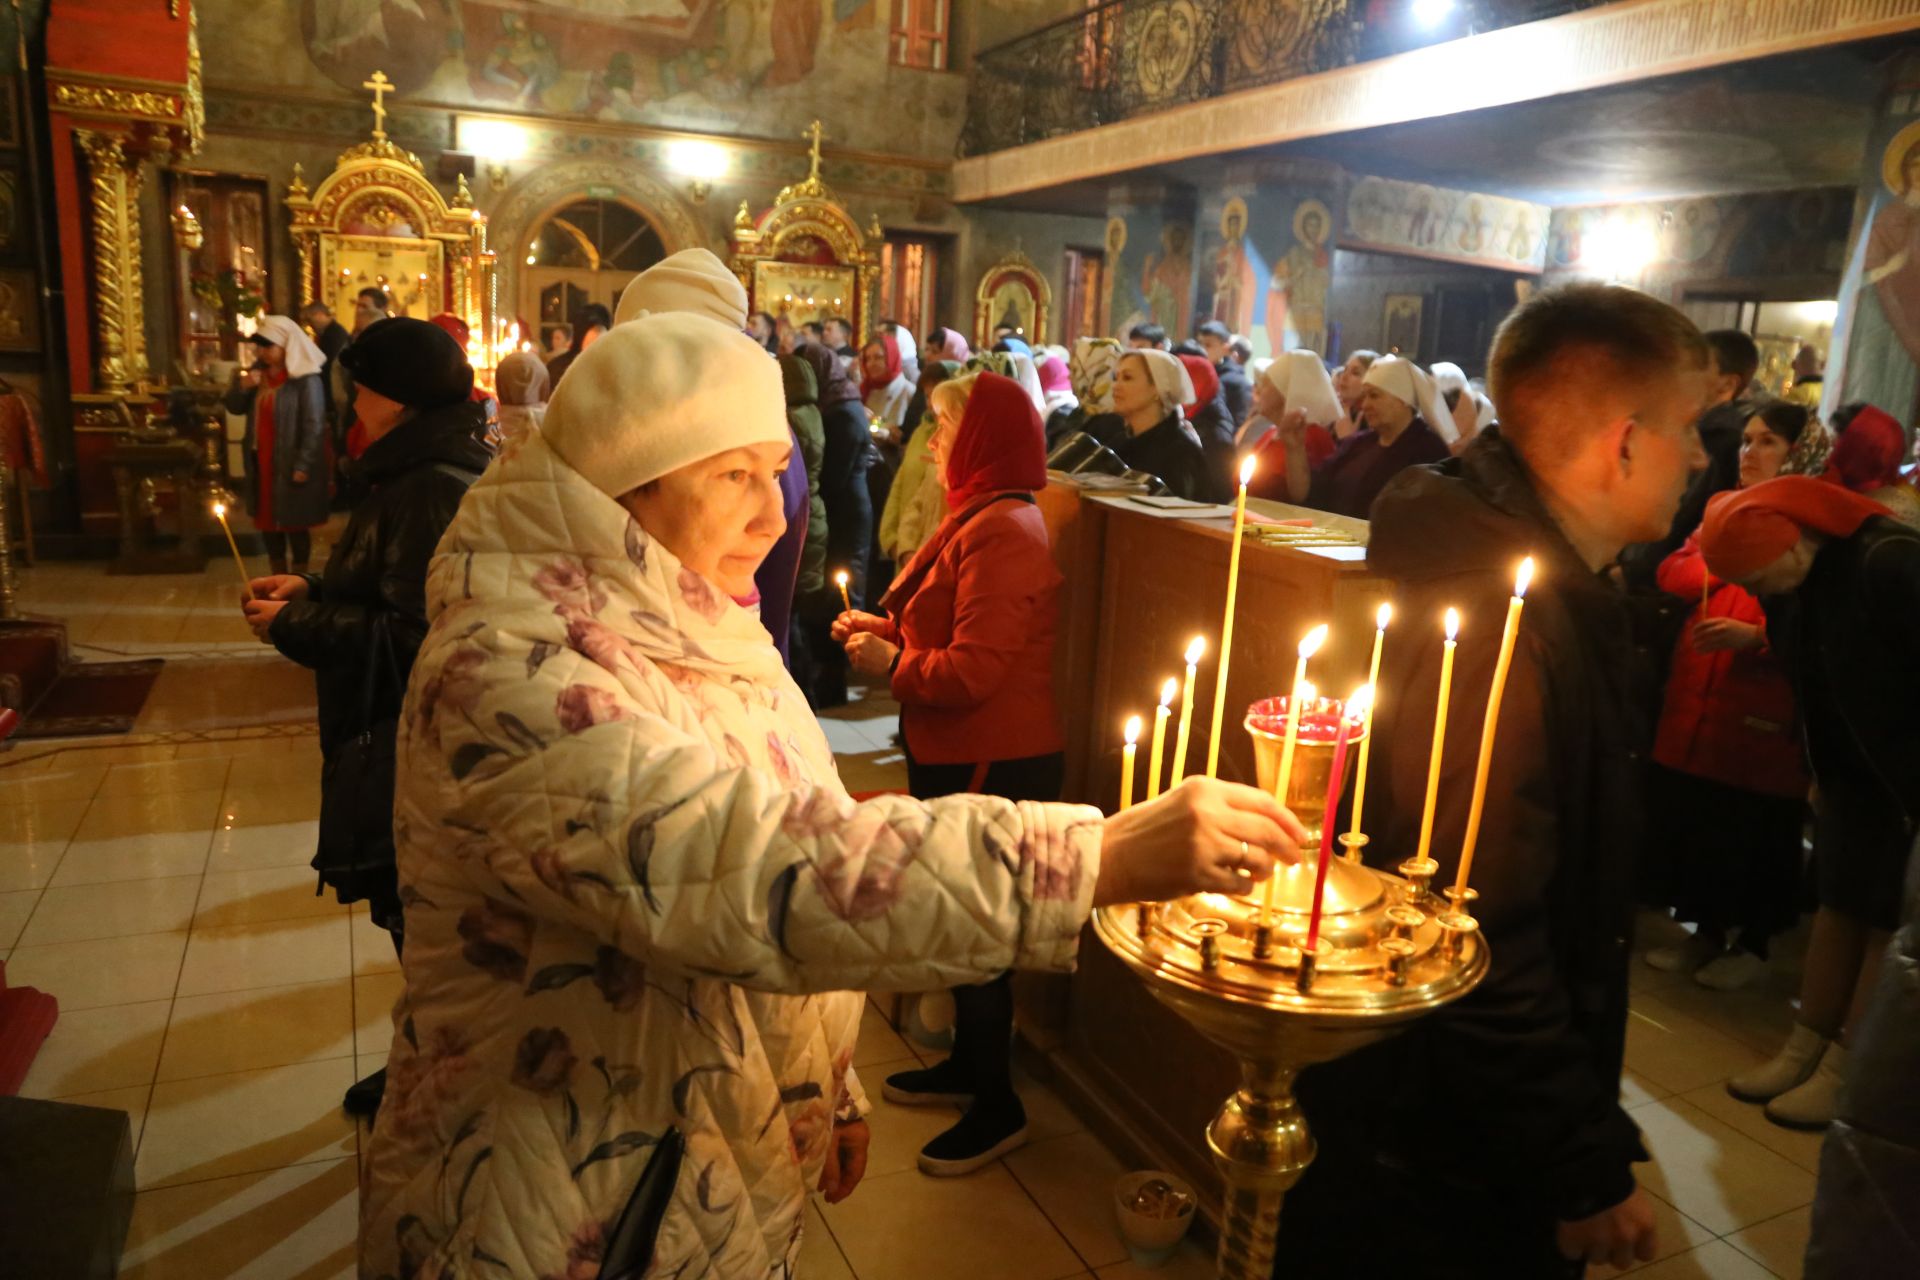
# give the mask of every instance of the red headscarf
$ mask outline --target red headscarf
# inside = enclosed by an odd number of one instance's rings
[[[470,326],[457,315],[450,313],[440,313],[429,318],[429,322],[452,336],[464,354],[471,339]]]
[[[885,374],[876,380],[865,373],[864,351],[863,347],[861,394],[863,399],[877,390],[887,388],[902,372],[902,359],[897,341],[891,334],[881,333],[870,339],[868,346],[877,343],[882,346],[886,359]]]
[[[1190,420],[1220,392],[1220,383],[1218,374],[1212,362],[1203,356],[1181,355],[1178,358],[1187,370],[1194,387],[1195,399],[1183,407],[1184,416]]]
[[[1857,493],[1867,493],[1897,484],[1907,449],[1906,437],[1897,421],[1884,411],[1870,405],[1861,410],[1839,435],[1829,458],[1826,477]]]
[[[1784,475],[1749,488],[1720,493],[1709,501],[1699,540],[1709,569],[1717,576],[1738,582],[1773,563],[1795,546],[1805,530],[1833,537],[1849,537],[1872,516],[1892,514],[1884,506],[1821,478]]]
[[[949,515],[901,573],[880,603],[891,612],[910,598],[956,532],[986,499],[1001,493],[1039,490],[1047,481],[1044,425],[1029,394],[1017,381],[986,370],[977,375],[949,451],[945,477]]]

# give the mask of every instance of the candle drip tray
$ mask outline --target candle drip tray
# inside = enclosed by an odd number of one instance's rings
[[[1161,997],[1192,1015],[1195,1005],[1241,1005],[1247,1013],[1293,1014],[1364,1037],[1442,1005],[1473,987],[1485,973],[1488,957],[1481,935],[1418,884],[1337,856],[1328,867],[1319,942],[1310,958],[1302,951],[1308,934],[1316,868],[1312,859],[1278,868],[1271,915],[1264,910],[1259,885],[1246,896],[1201,893],[1162,904],[1105,908],[1096,915],[1096,928],[1104,943],[1144,977]]]

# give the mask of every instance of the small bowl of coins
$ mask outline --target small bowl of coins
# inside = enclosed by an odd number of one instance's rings
[[[1116,1222],[1136,1266],[1153,1269],[1167,1261],[1191,1227],[1197,1203],[1191,1185],[1171,1173],[1150,1170],[1123,1175],[1114,1186]]]

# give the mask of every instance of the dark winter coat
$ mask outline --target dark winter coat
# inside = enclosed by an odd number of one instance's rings
[[[1235,426],[1227,405],[1221,394],[1217,394],[1197,408],[1188,420],[1199,439],[1205,460],[1210,491],[1205,497],[1217,502],[1231,501],[1237,489],[1239,459],[1235,444]]]
[[[1482,434],[1458,460],[1406,470],[1389,482],[1373,509],[1368,567],[1393,582],[1406,631],[1383,671],[1371,788],[1369,862],[1389,868],[1415,853],[1425,793],[1441,650],[1437,621],[1450,605],[1465,619],[1456,658],[1432,852],[1444,886],[1456,872],[1491,677],[1517,564],[1529,554],[1537,561],[1505,693],[1472,882],[1480,895],[1475,912],[1491,953],[1491,970],[1476,991],[1390,1040],[1307,1075],[1319,1097],[1307,1101],[1316,1119],[1345,1107],[1378,1117],[1379,1128],[1362,1139],[1390,1156],[1535,1216],[1574,1221],[1620,1202],[1634,1187],[1631,1165],[1648,1157],[1617,1097],[1627,1019],[1627,970],[1648,726],[1647,656],[1628,599],[1582,561],[1548,515],[1518,456],[1494,429]],[[1473,1241],[1451,1241],[1472,1256]]]
[[[804,599],[825,590],[828,531],[827,511],[821,490],[821,472],[825,448],[825,431],[817,399],[817,380],[811,366],[796,356],[779,356],[787,405],[787,419],[799,445],[799,454],[789,466],[803,471],[809,496],[805,537],[795,594]]]
[[[1861,1025],[1852,1034],[1840,1110],[1823,1143],[1804,1274],[1808,1280],[1882,1280],[1886,1277],[1920,1275],[1920,1234],[1915,1231],[1916,1206],[1920,1206],[1920,1092],[1913,1087],[1920,1078],[1920,856],[1909,856],[1903,924],[1893,939]]]
[[[329,759],[368,725],[394,733],[407,680],[427,629],[425,598],[428,564],[467,489],[479,476],[493,456],[480,438],[486,427],[484,406],[464,402],[423,413],[370,445],[358,462],[369,494],[354,511],[322,574],[308,577],[308,598],[285,605],[273,621],[268,637],[283,655],[315,672],[322,753]],[[391,810],[392,796],[366,796],[363,801]],[[371,715],[362,708],[373,662]],[[322,806],[344,803],[327,796]]]
[[[1118,437],[1109,440],[1110,446],[1129,468],[1156,476],[1164,482],[1173,496],[1196,501],[1214,501],[1216,497],[1214,480],[1199,437],[1177,408],[1153,428],[1138,435],[1127,435],[1123,425]]]
[[[1700,419],[1698,428],[1708,465],[1692,477],[1667,536],[1655,542],[1629,546],[1619,557],[1623,576],[1630,589],[1645,591],[1655,590],[1658,567],[1700,527],[1708,501],[1718,493],[1739,487],[1739,456],[1744,430],[1756,407],[1752,401],[1739,399],[1710,408]]]
[[[1236,361],[1229,358],[1217,362],[1215,367],[1220,383],[1220,392],[1236,430],[1244,423],[1252,411],[1252,384],[1244,368]]]
[[[225,399],[228,412],[247,417],[243,451],[245,457],[249,512],[259,514],[261,486],[270,484],[274,525],[282,529],[310,528],[326,523],[329,509],[329,479],[325,460],[329,436],[325,389],[319,373],[289,379],[279,387],[274,399],[272,456],[274,476],[260,475],[258,455],[258,399],[263,387],[234,387]],[[296,484],[292,477],[297,470],[308,476],[306,483]]]

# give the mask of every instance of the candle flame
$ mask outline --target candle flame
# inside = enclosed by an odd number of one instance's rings
[[[1449,608],[1445,616],[1445,629],[1447,640],[1452,643],[1457,637],[1460,621],[1457,609]]]
[[[1328,637],[1330,630],[1328,625],[1322,624],[1308,633],[1301,641],[1298,650],[1299,656],[1304,659],[1312,657],[1324,643]]]
[[[1176,678],[1169,677],[1163,685],[1160,697],[1159,704],[1162,708],[1169,707],[1177,694],[1178,682]]]
[[[1239,483],[1242,488],[1247,486],[1255,473],[1257,468],[1256,455],[1249,454],[1242,460],[1239,470]]]
[[[836,585],[843,586],[847,585],[850,580],[850,574],[845,570],[840,570],[835,573],[834,578]]]
[[[212,506],[212,513],[219,519],[224,519],[226,508],[224,502],[215,502]]]
[[[1125,724],[1124,731],[1125,743],[1130,746],[1136,744],[1141,728],[1142,722],[1140,716],[1136,715],[1128,718]]]
[[[1385,630],[1388,626],[1393,615],[1393,608],[1391,603],[1382,603],[1376,614],[1376,625],[1378,630]]]
[[[1531,582],[1534,571],[1534,559],[1530,556],[1523,560],[1516,575],[1515,588],[1514,594],[1516,598],[1523,598]]]
[[[1312,682],[1304,681],[1299,685],[1300,697],[1300,704],[1302,708],[1312,708],[1318,700],[1318,689]]]
[[[1204,655],[1206,651],[1206,637],[1197,635],[1192,639],[1184,654],[1185,661],[1188,666],[1196,666]]]
[[[1351,720],[1362,719],[1371,708],[1375,694],[1374,686],[1370,683],[1361,685],[1349,698],[1346,704],[1346,717]]]

